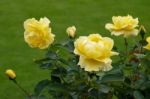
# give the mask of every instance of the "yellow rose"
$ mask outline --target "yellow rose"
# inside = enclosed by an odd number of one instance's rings
[[[139,24],[138,18],[134,19],[133,18],[133,17],[129,15],[127,16],[113,16],[112,18],[113,24],[109,23],[105,25],[106,26],[104,27],[110,31],[112,35],[119,36],[120,35],[124,35],[124,37],[127,37],[132,35],[135,36],[137,35],[139,31],[137,31],[139,30],[135,28],[138,27],[138,22]]]
[[[67,33],[69,37],[70,37],[74,38],[76,30],[76,27],[74,26],[70,26],[72,27],[68,27],[66,30]]]
[[[150,37],[147,37],[146,40],[148,43],[146,46],[144,46],[145,49],[150,50]]]
[[[41,18],[39,21],[34,18],[28,19],[24,22],[24,26],[25,30],[24,35],[25,40],[28,44],[30,47],[35,48],[45,49],[46,48],[51,44],[53,43],[55,35],[51,33],[51,27],[50,29],[49,24],[50,22],[48,18],[44,17],[45,18]]]
[[[114,43],[112,39],[107,37],[102,37],[101,35],[97,34],[91,34],[88,36],[82,36],[77,39],[74,44],[75,46],[74,53],[80,56],[79,62],[78,65],[80,65],[82,69],[83,67],[85,70],[86,71],[108,71],[112,69],[111,62],[113,61],[109,58],[114,55],[118,55],[118,53],[112,51],[112,50]]]
[[[7,71],[5,72],[7,76],[11,79],[15,79],[16,77],[16,75],[14,71],[10,69],[7,69],[9,70],[5,70]]]

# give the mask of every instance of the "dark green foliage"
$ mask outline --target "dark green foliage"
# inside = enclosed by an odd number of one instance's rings
[[[129,44],[125,45],[130,47],[130,48],[127,53],[120,51],[115,45],[114,50],[120,52],[119,57],[121,58],[118,58],[112,63],[113,67],[113,69],[107,72],[101,72],[103,71],[95,72],[87,72],[82,69],[77,65],[79,60],[79,56],[77,56],[73,53],[74,47],[74,39],[69,39],[59,44],[53,44],[47,52],[45,56],[45,58],[38,60],[34,61],[39,64],[41,69],[48,69],[50,72],[50,79],[48,80],[44,80],[38,83],[35,89],[34,96],[38,97],[42,95],[44,88],[48,92],[47,96],[51,96],[53,98],[46,98],[49,99],[149,99],[150,85],[150,61],[149,56],[150,58],[150,52],[144,50],[143,47],[145,41],[144,40],[144,35],[145,35],[142,30],[140,31],[141,35],[141,39],[138,43],[133,46],[129,46]],[[127,40],[126,43],[128,43]]]
[[[43,89],[49,85],[50,81],[48,80],[43,80],[39,82],[35,88],[34,92],[36,96],[39,96]]]

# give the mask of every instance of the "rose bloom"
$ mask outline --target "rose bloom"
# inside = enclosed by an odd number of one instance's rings
[[[145,49],[150,50],[150,37],[147,37],[146,40],[148,44],[145,46],[144,47]]]
[[[111,51],[113,47],[114,43],[114,42],[111,38],[105,37],[100,36],[102,35],[96,34],[91,34],[88,36],[82,36],[77,39],[74,44],[75,46],[74,53],[80,56],[79,63],[77,64],[81,66],[80,67],[85,69],[85,71],[90,71],[88,72],[95,71],[108,71],[112,69],[111,62],[112,64],[112,60],[109,58],[114,55],[118,55],[118,53],[116,52]]]
[[[48,18],[44,17],[45,18],[41,18],[39,21],[34,18],[28,19],[24,22],[24,26],[25,30],[24,34],[25,42],[27,42],[30,47],[35,48],[45,49],[46,48],[51,44],[53,43],[55,35],[51,33],[51,28],[49,26],[50,22]]]
[[[74,26],[70,26],[72,27],[68,27],[66,30],[67,33],[69,37],[70,37],[74,38],[76,30],[76,27]]]
[[[15,79],[16,77],[16,75],[14,71],[10,69],[7,69],[9,70],[5,70],[7,71],[5,72],[7,76],[11,79]]]
[[[138,22],[139,24],[138,18],[133,19],[133,17],[129,15],[127,16],[113,16],[112,19],[113,23],[109,23],[105,25],[106,26],[104,27],[110,31],[112,35],[119,36],[120,35],[124,35],[124,37],[133,36],[134,36],[138,35],[138,31],[139,33],[138,29],[135,28],[138,27]]]

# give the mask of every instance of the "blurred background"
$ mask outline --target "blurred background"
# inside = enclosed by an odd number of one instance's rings
[[[36,58],[41,58],[45,55],[43,50],[35,49],[30,48],[24,41],[23,33],[24,33],[23,23],[26,19],[35,17],[37,19],[47,16],[51,21],[52,32],[56,35],[55,41],[59,41],[67,38],[66,29],[68,26],[75,25],[77,29],[77,35],[87,35],[91,33],[99,33],[104,36],[109,36],[113,38],[108,31],[104,28],[106,23],[111,22],[112,16],[122,15],[126,15],[131,14],[134,18],[138,17],[141,24],[145,25],[148,32],[150,29],[150,12],[149,14],[150,8],[150,0],[0,0],[0,99],[24,99],[24,94],[10,81],[8,79],[5,75],[5,70],[9,68],[13,69],[16,73],[18,82],[28,91],[32,93],[34,87],[38,81],[49,78],[49,74],[47,70],[41,70],[32,60]],[[122,39],[119,37],[114,39],[116,44],[123,44]]]

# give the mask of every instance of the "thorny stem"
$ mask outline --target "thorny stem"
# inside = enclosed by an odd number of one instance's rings
[[[13,82],[25,93],[29,98],[30,99],[32,99],[30,94],[18,83],[17,82],[14,78]]]

